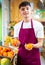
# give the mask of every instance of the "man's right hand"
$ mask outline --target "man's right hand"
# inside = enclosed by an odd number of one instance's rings
[[[15,37],[15,42],[17,47],[21,46],[20,45],[20,41],[16,38]]]

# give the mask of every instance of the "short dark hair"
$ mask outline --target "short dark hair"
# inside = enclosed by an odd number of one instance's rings
[[[31,6],[30,2],[26,1],[24,1],[19,4],[19,9],[22,7],[29,5],[31,8]]]

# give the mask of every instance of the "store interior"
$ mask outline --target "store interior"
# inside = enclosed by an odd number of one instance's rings
[[[19,7],[18,9],[20,3],[23,1],[25,0],[22,0],[3,0],[2,2],[1,0],[1,4],[0,13],[1,13],[0,18],[0,22],[1,20],[0,25],[0,45],[3,45],[8,46],[13,45],[10,43],[14,42],[14,28],[15,24],[16,24],[22,20],[22,18],[19,11]],[[36,20],[37,20],[43,24],[44,28],[44,38],[43,47],[40,52],[41,52],[41,54],[45,60],[45,0],[42,1],[38,0],[26,0],[27,1],[31,2],[32,9],[33,11],[32,18]],[[11,42],[10,40],[11,38]],[[44,6],[43,7],[43,5],[44,5]],[[35,16],[34,17],[34,15],[35,15]]]

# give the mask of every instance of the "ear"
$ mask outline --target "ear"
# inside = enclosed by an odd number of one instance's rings
[[[21,12],[21,9],[19,9],[19,12]]]
[[[20,8],[19,11],[19,12],[22,17],[22,12]]]

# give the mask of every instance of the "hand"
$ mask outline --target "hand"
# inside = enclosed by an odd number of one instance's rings
[[[33,44],[31,43],[27,43],[29,44],[25,44],[25,49],[30,50],[32,50],[33,46]]]
[[[16,46],[19,47],[20,45],[20,41],[17,39],[15,39]]]
[[[17,42],[16,47],[19,47],[20,45],[20,43],[18,43]]]

